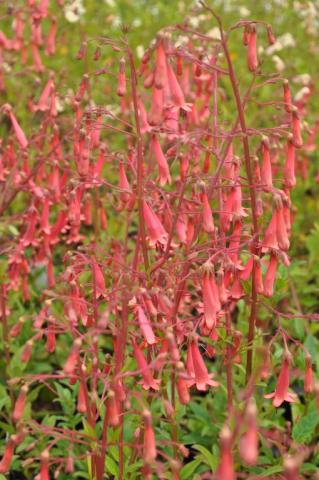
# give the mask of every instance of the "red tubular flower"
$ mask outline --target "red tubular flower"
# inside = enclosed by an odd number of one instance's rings
[[[68,376],[74,374],[75,371],[78,365],[79,360],[80,356],[80,349],[82,342],[80,338],[79,338],[74,341],[74,342],[73,346],[64,366],[64,370],[63,368],[64,373]]]
[[[50,26],[47,38],[45,54],[49,56],[54,55],[56,51],[56,39],[57,25],[57,21],[55,17],[52,17]]]
[[[144,429],[144,441],[143,454],[143,458],[146,463],[151,463],[155,460],[157,455],[155,435],[152,425],[151,413],[147,410],[143,411]]]
[[[291,93],[289,85],[289,82],[286,78],[283,83],[284,93],[284,106],[287,113],[290,113],[292,110],[293,106]]]
[[[263,294],[267,297],[269,297],[269,298],[273,296],[274,288],[274,283],[275,281],[278,262],[278,258],[276,254],[272,253],[271,252],[269,262],[267,270],[265,276],[263,284],[264,286],[264,290]]]
[[[301,135],[301,131],[300,120],[297,107],[293,107],[292,112],[292,129],[293,141],[295,145],[296,148],[301,148],[303,144],[302,136]]]
[[[168,235],[158,217],[149,206],[145,200],[143,202],[143,209],[144,217],[148,232],[149,236],[150,244],[152,246],[156,246],[157,244],[166,245],[168,237]]]
[[[217,314],[221,307],[219,299],[218,290],[215,282],[214,273],[205,272],[203,276],[203,288],[202,286],[204,309],[204,317],[207,328],[212,328],[216,326],[217,320]]]
[[[14,452],[15,445],[16,435],[12,435],[6,445],[3,456],[0,462],[0,473],[5,473],[9,471],[11,464]]]
[[[129,183],[126,174],[123,162],[121,160],[119,163],[119,186],[122,191],[121,190],[120,197],[121,201],[126,204],[130,199],[132,195],[128,192],[131,192],[130,184]]]
[[[185,110],[190,110],[190,107],[185,102],[184,94],[181,88],[173,70],[170,64],[168,62],[167,67],[169,86],[173,105],[177,109],[183,108]]]
[[[82,383],[80,381],[78,394],[77,401],[77,411],[81,413],[85,413],[87,410],[85,395],[84,387]]]
[[[262,159],[261,174],[261,181],[264,188],[267,191],[271,189],[273,185],[272,182],[272,171],[270,155],[269,142],[268,137],[263,137],[262,142],[262,146],[261,146],[263,161]]]
[[[13,420],[17,423],[23,416],[26,400],[28,390],[28,386],[24,384],[21,388],[19,395],[16,401],[12,416]]]
[[[40,469],[39,480],[50,480],[49,471],[49,452],[48,450],[44,450],[41,454],[41,464]]]
[[[118,80],[117,95],[122,97],[126,95],[126,86],[125,67],[125,58],[121,58],[120,60],[120,64],[119,71]]]
[[[11,121],[13,129],[14,129],[15,135],[19,144],[22,149],[26,149],[28,145],[28,141],[25,135],[16,118],[12,111],[11,106],[6,107],[6,111]]]
[[[275,392],[265,395],[265,398],[273,398],[273,405],[278,408],[284,401],[291,402],[296,402],[296,394],[288,392],[289,386],[289,370],[290,354],[285,353],[283,358],[283,362],[281,370],[279,375],[277,384]]]
[[[273,213],[272,217],[268,226],[266,230],[262,244],[263,246],[263,251],[270,248],[275,250],[279,248],[278,246],[277,235],[277,211],[276,209]]]
[[[247,58],[247,64],[250,71],[253,72],[258,68],[257,47],[257,36],[256,29],[255,25],[252,25],[250,31],[248,43]]]
[[[187,380],[186,375],[185,368],[182,362],[178,362],[177,366],[178,370],[178,376],[176,385],[177,387],[177,391],[180,403],[184,405],[188,404],[190,402],[189,383],[188,378]]]
[[[163,119],[163,90],[155,87],[153,87],[152,92],[152,98],[151,109],[148,114],[148,120],[149,124],[153,126],[157,126],[160,125]]]
[[[94,260],[92,264],[93,273],[96,289],[96,299],[103,297],[106,291],[104,276],[104,275],[99,265]]]
[[[208,199],[206,192],[203,192],[201,196],[203,207],[203,228],[207,233],[211,233],[214,232],[215,228],[213,218],[212,212]]]
[[[224,426],[220,434],[220,459],[216,474],[216,480],[235,480],[235,475],[233,463],[233,457],[231,449],[232,434],[228,426]]]
[[[133,345],[134,355],[136,360],[141,374],[143,379],[140,383],[145,390],[149,390],[150,388],[154,390],[159,390],[160,379],[154,379],[152,374],[151,369],[147,363],[141,350],[135,341]]]
[[[284,183],[285,187],[289,188],[293,188],[296,184],[295,171],[295,147],[292,136],[291,134],[291,138],[288,139],[287,144],[287,151],[286,160],[284,168]]]
[[[167,183],[171,184],[171,178],[168,164],[166,158],[163,153],[161,146],[156,136],[154,135],[153,134],[151,141],[151,148],[153,151],[158,165],[159,177],[159,182],[161,186],[165,186]]]
[[[276,209],[277,222],[276,223],[276,233],[277,237],[278,245],[281,250],[286,251],[289,249],[290,242],[289,241],[286,225],[284,215],[284,211],[282,203],[280,203]]]
[[[312,365],[312,359],[311,355],[307,352],[305,359],[306,363],[306,367],[304,381],[304,391],[307,393],[312,393],[314,389],[314,381]]]
[[[255,260],[254,277],[254,283],[256,291],[257,294],[261,294],[261,296],[264,292],[264,288],[263,284],[261,267],[260,260],[258,259]]]
[[[40,97],[37,105],[35,108],[36,111],[44,111],[48,110],[49,106],[49,101],[51,90],[53,83],[53,79],[54,78],[50,77],[46,84]]]
[[[284,480],[301,480],[301,478],[299,474],[300,460],[296,458],[289,456],[287,456],[284,460]]]
[[[153,345],[156,344],[156,339],[149,319],[145,314],[144,310],[143,309],[140,305],[137,305],[135,310],[139,326],[144,337],[146,341],[149,345]]]
[[[256,418],[257,409],[256,408],[255,402],[251,399],[248,405],[246,413],[247,423],[247,430],[242,436],[240,440],[239,449],[241,457],[246,464],[251,465],[256,464],[258,457],[258,434]]]
[[[166,56],[163,43],[163,37],[159,34],[158,36],[156,50],[156,57],[155,66],[154,79],[155,85],[157,89],[163,89],[167,82],[167,63]]]
[[[194,340],[190,343],[189,347],[193,364],[194,374],[194,382],[196,386],[199,391],[204,391],[207,389],[207,385],[216,387],[220,384],[212,379],[213,374],[208,374],[207,368],[198,348],[197,342]]]
[[[112,389],[108,393],[108,397],[106,401],[106,414],[108,418],[108,424],[113,427],[115,427],[119,425],[120,421],[118,404],[115,393]]]

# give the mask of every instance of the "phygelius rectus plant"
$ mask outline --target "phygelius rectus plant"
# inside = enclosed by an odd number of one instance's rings
[[[258,408],[265,394],[268,409],[296,400],[289,384],[293,371],[293,360],[289,350],[297,345],[280,324],[280,312],[272,306],[278,269],[288,267],[292,214],[291,191],[296,184],[295,158],[302,145],[302,117],[293,101],[288,81],[279,75],[262,75],[257,44],[276,41],[270,26],[261,21],[240,21],[227,31],[213,11],[203,4],[206,17],[217,22],[219,38],[193,31],[187,23],[163,29],[149,47],[138,65],[131,50],[127,28],[119,41],[99,37],[94,62],[111,49],[113,62],[108,68],[86,72],[62,113],[58,107],[62,97],[53,73],[46,71],[40,56],[56,54],[57,18],[48,18],[48,2],[26,2],[27,8],[17,11],[11,40],[1,35],[1,49],[6,55],[30,49],[33,70],[42,74],[42,86],[28,104],[28,115],[35,115],[40,126],[23,131],[13,105],[4,105],[0,111],[8,123],[8,133],[2,141],[0,213],[9,217],[15,233],[5,250],[8,275],[1,289],[1,310],[7,370],[6,374],[11,404],[8,416],[11,428],[0,464],[0,473],[8,472],[13,461],[21,461],[33,479],[49,479],[49,470],[59,478],[70,478],[81,470],[89,479],[189,478],[180,474],[189,454],[182,425],[190,404],[195,413],[198,395],[207,395],[206,414],[214,424],[214,398],[228,406],[215,434],[218,461],[199,473],[210,472],[217,480],[233,480],[258,462],[260,441],[272,444],[271,434],[258,423]],[[26,367],[37,352],[50,366],[16,375],[10,367],[12,356],[9,344],[21,340],[20,359]],[[11,324],[10,313],[15,308],[10,299],[18,290],[20,302],[34,302],[34,312]],[[42,390],[51,406],[58,400],[69,424],[58,415],[38,412],[34,401]],[[272,92],[272,101],[261,107],[262,122],[255,121],[250,112],[262,89]],[[243,31],[242,59],[233,59],[229,40]],[[310,354],[306,352],[305,393],[315,391]],[[271,371],[271,351],[281,347],[285,346],[278,369]],[[274,332],[258,320],[262,311],[278,320]],[[79,62],[90,57],[90,42],[83,43],[77,56]],[[250,81],[245,90],[241,85],[240,68],[249,69]],[[35,288],[31,279],[40,268],[45,279]],[[30,39],[22,40],[23,23],[31,24]],[[95,100],[108,82],[110,86],[101,105]],[[24,198],[23,210],[14,208],[19,192]],[[264,383],[270,373],[274,374],[271,388]],[[245,322],[238,322],[239,311],[244,313]],[[288,460],[285,471],[293,471]],[[47,25],[44,40],[41,28]]]

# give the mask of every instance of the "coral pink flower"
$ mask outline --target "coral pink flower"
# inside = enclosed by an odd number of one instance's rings
[[[253,25],[250,32],[249,37],[248,43],[247,58],[247,63],[249,70],[253,72],[258,68],[257,47],[257,38],[256,27]]]
[[[137,305],[135,310],[139,326],[144,337],[146,341],[149,345],[153,345],[156,344],[156,339],[149,319],[145,314],[144,310],[143,309],[140,305]]]
[[[235,480],[235,475],[233,461],[233,457],[231,449],[232,434],[227,426],[224,426],[220,434],[220,459],[216,474],[216,480]]]
[[[157,455],[155,435],[152,425],[151,413],[147,410],[143,411],[144,429],[144,441],[143,454],[143,458],[146,463],[151,463],[155,460]]]
[[[277,232],[277,211],[276,209],[273,213],[272,217],[268,226],[266,230],[262,244],[263,246],[263,251],[266,249],[270,248],[274,249],[278,249]]]
[[[69,376],[70,375],[74,374],[79,362],[80,356],[81,339],[77,338],[74,342],[73,346],[64,366],[63,370],[65,374]]]
[[[193,379],[193,383],[196,383],[196,388],[200,391],[204,391],[207,389],[207,385],[216,387],[220,384],[212,379],[213,374],[208,374],[207,368],[198,348],[197,342],[194,340],[189,344],[189,349],[192,361],[193,372],[192,373]]]
[[[172,102],[175,108],[178,109],[182,108],[184,110],[188,111],[192,110],[190,105],[185,103],[184,92],[183,94],[182,88],[181,88],[173,70],[173,69],[169,63],[167,65],[168,79]]]
[[[108,396],[106,402],[106,411],[108,418],[108,424],[113,427],[115,427],[119,425],[120,421],[118,404],[115,393],[112,389],[108,392]]]
[[[292,110],[293,105],[292,102],[292,98],[290,89],[289,84],[289,82],[286,78],[283,83],[284,93],[284,107],[287,113],[290,113]]]
[[[264,289],[263,284],[261,267],[259,258],[258,261],[256,258],[255,262],[254,273],[254,283],[257,294],[261,294],[261,296],[264,292]]]
[[[12,111],[11,107],[9,106],[5,109],[8,114],[12,124],[17,140],[20,145],[21,149],[26,149],[28,145],[28,141],[16,118]]]
[[[96,289],[96,299],[100,298],[101,297],[105,294],[106,290],[105,284],[104,275],[99,265],[94,261],[93,260],[92,267],[92,271]]]
[[[217,318],[217,314],[221,308],[218,292],[218,289],[216,285],[214,275],[213,273],[205,272],[203,276],[203,285],[202,289],[203,293],[204,313],[205,323],[208,328],[212,328],[216,326]]]
[[[126,174],[123,162],[121,160],[119,163],[119,186],[122,191],[121,190],[120,196],[121,200],[123,203],[127,203],[130,199],[132,195],[128,192],[131,192],[130,184],[129,183]]]
[[[166,158],[163,153],[161,146],[156,136],[154,135],[153,134],[151,141],[151,148],[154,153],[158,165],[159,175],[159,182],[161,186],[165,186],[167,183],[171,184],[171,178],[168,164]]]
[[[272,172],[271,161],[270,156],[269,141],[267,137],[264,137],[262,141],[262,156],[263,158],[261,170],[261,180],[262,184],[266,191],[267,191],[272,188]]]
[[[140,123],[141,133],[149,132],[151,129],[147,119],[147,114],[143,103],[141,99],[139,97],[138,102],[138,106]]]
[[[28,389],[28,385],[23,385],[21,388],[20,392],[15,404],[14,410],[12,416],[14,422],[17,422],[22,418],[24,411]]]
[[[295,145],[296,148],[301,148],[303,144],[302,136],[301,135],[301,131],[300,120],[297,107],[293,107],[292,112],[292,129],[293,141]]]
[[[135,341],[133,343],[134,355],[138,365],[139,370],[141,370],[141,374],[143,379],[140,383],[145,390],[149,390],[150,388],[154,390],[159,390],[160,379],[154,379],[152,374],[151,369],[147,363],[141,350]]]
[[[157,126],[160,125],[163,119],[163,90],[155,87],[153,87],[152,92],[152,98],[151,109],[148,114],[148,120],[149,124],[153,126]]]
[[[44,450],[41,454],[41,464],[40,469],[39,480],[50,480],[49,471],[49,452],[48,450]]]
[[[145,200],[143,202],[143,209],[144,217],[148,232],[149,236],[150,244],[151,246],[155,246],[158,244],[162,245],[166,245],[168,239],[168,235],[158,217],[149,206]]]
[[[208,233],[213,233],[215,229],[214,224],[211,207],[210,206],[206,192],[203,192],[201,198],[202,198],[203,210],[203,229]]]
[[[3,456],[0,462],[0,473],[5,473],[9,471],[11,464],[14,452],[16,435],[12,435],[6,445]]]
[[[286,160],[284,168],[284,183],[287,188],[292,188],[296,185],[295,170],[295,146],[293,142],[293,139],[289,138],[287,142],[287,149]]]
[[[285,353],[284,355],[283,362],[279,376],[275,392],[265,395],[265,398],[273,398],[273,405],[278,408],[284,401],[291,402],[296,402],[296,394],[288,392],[289,386],[289,370],[290,354]]]
[[[276,233],[277,237],[278,245],[281,250],[286,251],[289,249],[290,242],[289,241],[286,225],[284,215],[284,211],[282,203],[276,208],[277,223],[276,221]]]
[[[265,276],[263,284],[264,286],[264,295],[269,298],[273,296],[274,288],[274,283],[275,281],[278,262],[278,258],[276,254],[272,253],[271,252],[269,262],[267,270]]]
[[[257,412],[255,402],[251,399],[248,405],[246,414],[247,418],[247,430],[242,436],[240,440],[239,449],[241,457],[247,465],[252,465],[256,464],[258,456],[258,433],[256,419],[256,414]]]
[[[49,56],[55,54],[56,50],[56,39],[57,25],[57,21],[55,17],[52,17],[50,26],[47,38],[45,54]]]
[[[190,400],[189,385],[189,381],[188,381],[184,366],[182,362],[178,362],[177,366],[178,370],[178,374],[177,383],[176,383],[178,395],[180,403],[184,405],[188,404]]]
[[[77,411],[81,413],[85,413],[87,410],[87,408],[85,398],[85,393],[83,384],[80,381],[78,394],[77,401]]]
[[[157,89],[163,89],[167,82],[167,63],[166,56],[163,44],[163,39],[159,35],[156,50],[156,55],[155,66],[154,79],[155,85]]]

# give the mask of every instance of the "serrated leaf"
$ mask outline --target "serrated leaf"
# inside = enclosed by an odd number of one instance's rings
[[[299,420],[293,427],[292,436],[295,441],[300,444],[306,444],[310,443],[313,436],[316,428],[319,422],[319,417],[317,411],[312,411],[306,415]]]

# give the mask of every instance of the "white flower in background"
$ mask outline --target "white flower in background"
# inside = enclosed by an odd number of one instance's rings
[[[272,59],[278,72],[283,72],[285,69],[285,64],[282,59],[278,56],[273,54]]]
[[[133,27],[137,28],[141,26],[142,24],[142,20],[139,18],[135,18],[134,20],[133,18],[132,25]]]
[[[220,40],[221,36],[220,38],[220,32],[218,27],[214,27],[214,28],[207,32],[207,36],[208,36],[214,39],[219,40]]]
[[[309,95],[310,91],[309,87],[305,86],[299,90],[296,94],[294,98],[294,100],[298,102],[298,101],[302,100],[305,96]]]
[[[136,53],[138,58],[141,59],[143,56],[145,52],[144,46],[142,45],[138,45],[136,48]]]
[[[240,17],[245,18],[249,17],[251,14],[250,10],[244,6],[240,6],[242,7],[239,7],[239,13]]]
[[[81,16],[85,13],[85,9],[83,5],[83,0],[73,0],[72,2],[65,5],[64,10],[65,19],[71,23],[75,23],[78,22]]]
[[[115,4],[115,0],[104,0],[104,3],[111,7],[115,7],[116,3]]]
[[[121,27],[122,23],[122,21],[120,17],[119,16],[116,16],[112,17],[112,25],[114,28],[118,28]]]
[[[300,83],[305,86],[310,84],[311,82],[311,76],[307,73],[303,73],[305,74],[301,74],[294,77],[293,80],[294,83]]]
[[[278,37],[277,38],[275,43],[267,48],[266,51],[267,54],[270,55],[283,49],[287,47],[294,47],[296,44],[295,40],[292,35],[292,34],[288,32]]]

